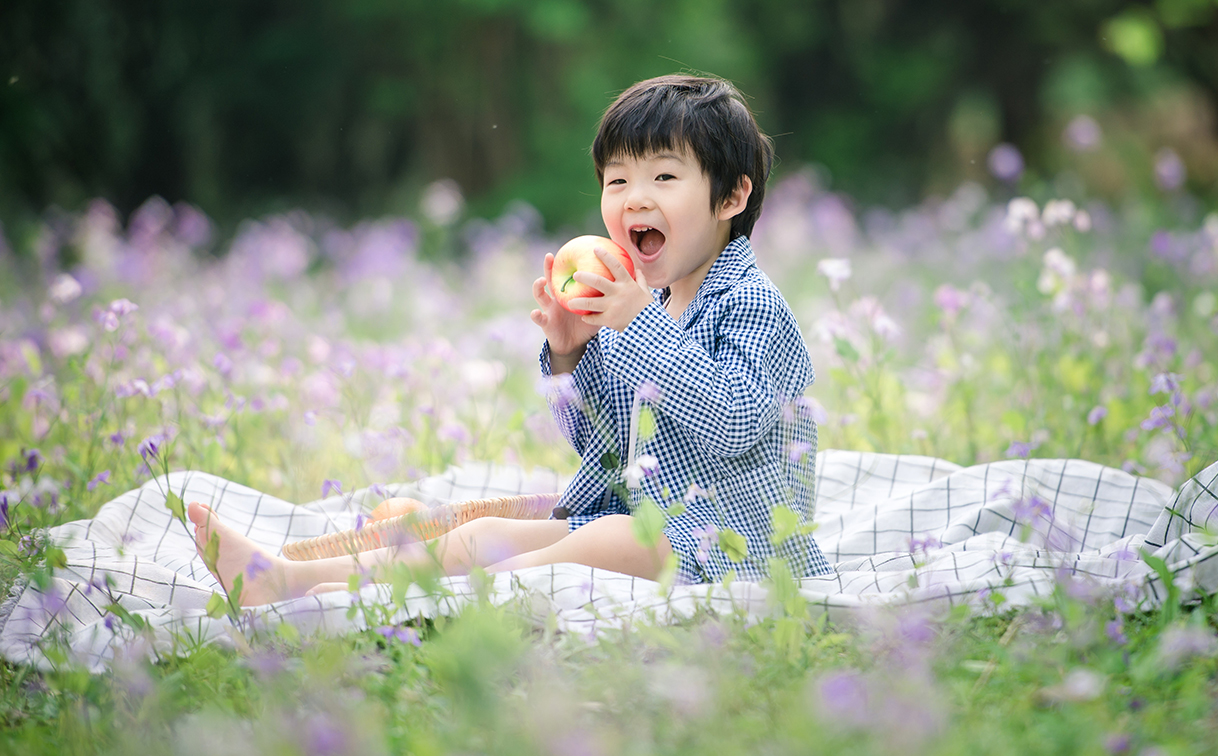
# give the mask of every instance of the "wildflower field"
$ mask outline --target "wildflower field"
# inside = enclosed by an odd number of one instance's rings
[[[0,665],[0,753],[551,754],[735,753],[1184,754],[1213,752],[1218,729],[1214,603],[1145,611],[1121,597],[1063,589],[1033,609],[938,615],[902,608],[870,613],[850,627],[835,627],[797,601],[776,600],[773,617],[758,622],[707,613],[674,626],[643,624],[592,639],[551,632],[506,606],[474,605],[458,616],[332,638],[303,636],[290,628],[252,635],[231,651],[205,646],[180,655],[125,654],[104,675],[89,674],[60,652],[55,671]],[[127,219],[99,200],[81,214],[48,213],[39,227],[0,237],[0,585],[47,580],[61,556],[39,529],[92,516],[103,503],[168,469],[201,469],[294,502],[436,473],[478,459],[573,472],[578,460],[555,426],[537,382],[541,332],[530,323],[531,285],[547,253],[584,228],[545,233],[535,210],[518,204],[493,221],[466,217],[454,184],[432,185],[416,217],[370,220],[348,227],[300,212],[246,221],[225,239],[198,208],[151,199]],[[819,422],[820,448],[923,454],[966,464],[1021,457],[1083,458],[1177,485],[1218,458],[1218,217],[1178,190],[1119,205],[1078,197],[996,195],[974,183],[901,212],[862,208],[820,186],[812,171],[791,173],[772,186],[753,240],[761,266],[784,293],[800,321],[818,376],[804,403]],[[138,640],[138,622],[116,609],[114,619]]]

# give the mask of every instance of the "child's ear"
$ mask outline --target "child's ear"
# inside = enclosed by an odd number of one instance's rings
[[[746,175],[742,175],[736,186],[720,208],[717,214],[718,220],[728,220],[743,212],[751,195],[752,187],[751,179]]]

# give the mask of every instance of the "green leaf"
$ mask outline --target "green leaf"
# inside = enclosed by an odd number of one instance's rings
[[[235,613],[239,613],[240,607],[240,599],[243,587],[243,573],[239,573],[234,577],[232,587],[228,593],[230,606]]]
[[[166,506],[173,515],[181,522],[186,523],[187,519],[184,502],[179,496],[171,491],[166,495]]]
[[[727,527],[719,532],[719,546],[733,562],[741,563],[747,556],[747,542],[743,536]]]
[[[615,453],[611,452],[605,452],[600,459],[600,464],[603,469],[607,471],[614,471],[618,469],[619,465],[619,460]]]
[[[657,431],[657,423],[653,410],[649,407],[645,406],[641,408],[639,416],[639,439],[645,441],[654,437]]]
[[[1174,583],[1174,575],[1163,558],[1153,556],[1150,552],[1143,548],[1141,554],[1143,559],[1156,573],[1163,582],[1168,595],[1163,602],[1160,614],[1160,625],[1165,627],[1171,624],[1175,619],[1179,605],[1180,588]]]
[[[774,506],[772,512],[772,532],[769,540],[776,546],[781,545],[800,529],[799,515],[784,505]]]
[[[218,619],[226,614],[228,606],[226,598],[217,592],[213,592],[206,606],[206,612],[209,617]]]
[[[32,375],[39,376],[42,372],[42,365],[40,355],[36,346],[30,340],[21,340],[19,343],[19,350],[26,361]]]
[[[17,557],[19,553],[19,549],[16,542],[6,539],[0,539],[0,555],[6,556]]]
[[[798,652],[806,635],[803,621],[790,617],[779,618],[775,623],[773,636],[777,649],[789,659],[793,659]]]
[[[218,559],[219,543],[219,537],[218,532],[212,532],[203,551],[203,556],[206,566],[214,573]]]
[[[276,635],[287,643],[296,644],[300,638],[299,630],[293,625],[287,622],[282,622],[276,628]]]
[[[634,512],[632,518],[632,530],[639,543],[648,548],[654,548],[659,541],[666,523],[666,516],[650,498],[645,498],[640,505]]]
[[[67,563],[66,556],[62,549],[52,546],[46,549],[45,554],[47,564],[52,567],[58,569],[63,569],[67,567]]]
[[[850,362],[858,362],[860,355],[856,348],[847,340],[836,335],[834,338],[835,349],[838,355]]]

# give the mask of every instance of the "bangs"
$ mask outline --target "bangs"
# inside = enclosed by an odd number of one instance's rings
[[[689,102],[673,98],[670,93],[662,93],[670,96],[660,96],[639,102],[638,107],[607,114],[600,132],[593,144],[592,155],[600,179],[605,165],[618,158],[625,157],[640,159],[662,152],[681,152],[692,147],[692,141],[686,131],[691,109]]]

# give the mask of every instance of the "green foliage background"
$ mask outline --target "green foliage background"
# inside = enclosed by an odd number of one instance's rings
[[[985,154],[1000,140],[1019,145],[1037,175],[1052,175],[1061,162],[1060,128],[1075,114],[1088,113],[1115,135],[1118,158],[1085,177],[1098,194],[1122,195],[1149,172],[1121,170],[1167,144],[1188,162],[1191,191],[1212,196],[1218,169],[1212,113],[1218,86],[1218,4],[1211,0],[1070,0],[1061,3],[1038,0],[663,0],[251,0],[202,3],[179,0],[5,0],[0,15],[0,218],[29,217],[54,204],[74,211],[92,197],[105,197],[125,214],[152,195],[195,203],[223,224],[291,205],[348,218],[413,210],[423,185],[442,176],[458,180],[479,215],[493,215],[509,199],[522,198],[537,206],[551,224],[580,223],[595,211],[597,191],[586,152],[598,117],[616,93],[641,78],[681,70],[705,71],[733,79],[749,96],[787,166],[819,163],[837,188],[866,202],[901,205],[967,178],[985,178]]]

